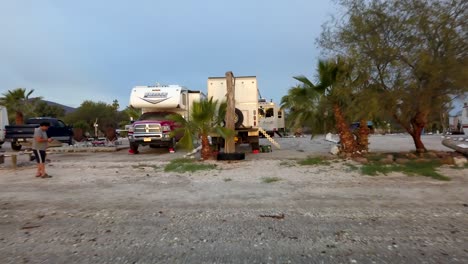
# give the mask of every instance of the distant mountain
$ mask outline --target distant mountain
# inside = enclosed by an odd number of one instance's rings
[[[50,106],[57,106],[63,108],[65,110],[65,114],[68,114],[73,112],[77,109],[75,108],[63,105],[58,103],[45,100],[40,100],[44,102],[45,102]]]

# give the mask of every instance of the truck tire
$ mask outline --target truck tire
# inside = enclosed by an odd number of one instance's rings
[[[250,144],[251,146],[252,151],[258,150],[260,149],[259,142],[253,142]]]
[[[11,142],[11,148],[16,151],[17,151],[21,150],[22,146],[18,141],[15,141]]]
[[[137,154],[138,153],[138,149],[139,145],[138,143],[130,143],[130,149],[135,153],[133,154]]]
[[[244,118],[242,111],[237,108],[235,108],[235,117],[236,121],[235,124],[235,128],[238,128],[243,124]]]
[[[177,142],[176,143],[176,138],[174,137],[172,137],[171,142],[172,143],[170,143],[168,148],[170,148],[175,149]]]
[[[218,153],[217,156],[217,160],[245,160],[245,153]]]

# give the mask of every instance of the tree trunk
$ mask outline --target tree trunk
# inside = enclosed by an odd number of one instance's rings
[[[368,136],[370,132],[370,130],[367,125],[367,121],[363,119],[361,119],[360,122],[360,124],[358,132],[358,140],[357,144],[358,146],[358,150],[362,152],[368,152],[368,144],[369,146]]]
[[[427,151],[421,139],[421,135],[424,128],[427,122],[427,115],[429,115],[425,112],[420,111],[410,120],[412,127],[412,131],[409,131],[411,136],[412,136],[416,149],[417,152],[422,153]]]
[[[345,153],[354,153],[356,150],[356,142],[354,137],[350,130],[350,129],[344,118],[343,114],[339,105],[338,104],[334,104],[334,112],[337,130],[338,130],[342,147],[342,151]]]
[[[235,127],[234,116],[235,118],[235,96],[234,77],[232,72],[226,72],[225,77],[226,75],[227,93],[226,95],[227,99],[227,104],[225,121],[226,121],[225,127],[230,130],[234,131]],[[234,137],[229,137],[225,139],[225,147],[224,152],[227,153],[235,153],[235,144]]]
[[[16,111],[15,123],[16,125],[20,125],[24,124],[24,116],[22,112]]]
[[[201,150],[201,157],[203,160],[207,160],[211,158],[212,157],[212,153],[211,149],[207,135],[202,135],[201,138],[202,149]]]
[[[396,113],[393,113],[393,118],[412,136],[416,149],[416,151],[421,153],[427,151],[421,139],[421,134],[427,122],[427,118],[428,114],[429,113],[420,111],[416,113],[416,114],[410,121],[411,126],[408,123],[404,122],[400,119]]]

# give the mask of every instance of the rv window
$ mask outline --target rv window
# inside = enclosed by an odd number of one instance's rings
[[[278,118],[282,118],[282,110],[279,110],[278,113]]]
[[[187,104],[187,97],[189,96],[187,92],[186,95],[185,93],[182,97],[182,104],[186,106]]]
[[[273,117],[274,115],[274,109],[272,108],[268,108],[266,111],[266,117]]]
[[[264,109],[260,108],[259,107],[258,112],[259,117],[264,117],[265,115]]]

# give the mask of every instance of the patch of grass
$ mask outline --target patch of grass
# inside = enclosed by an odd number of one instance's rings
[[[363,165],[361,169],[362,174],[367,175],[374,176],[380,173],[385,175],[391,172],[401,172],[405,174],[410,176],[415,175],[419,175],[433,178],[438,180],[449,181],[449,178],[437,172],[436,168],[440,166],[440,162],[436,161],[427,161],[421,162],[415,161],[411,161],[402,165],[394,164],[388,165],[376,162],[371,163]]]
[[[296,166],[294,165],[296,164],[291,161],[281,161],[279,165],[282,166],[291,167]]]
[[[210,170],[216,168],[216,164],[206,164],[195,162],[194,160],[188,159],[175,159],[171,161],[170,162],[170,163],[165,166],[164,171],[167,172],[180,172],[178,173],[193,172],[203,170]]]
[[[351,170],[349,171],[354,171],[359,170],[359,167],[353,164],[349,163],[344,163],[345,167],[346,166]]]
[[[272,183],[277,182],[281,180],[281,178],[275,177],[264,177],[263,179],[262,177],[262,182],[267,183]]]
[[[229,182],[233,180],[230,178],[225,178],[224,180],[225,182]]]
[[[326,160],[322,157],[309,157],[303,160],[298,161],[298,164],[305,166],[310,165],[330,165],[330,162]]]

